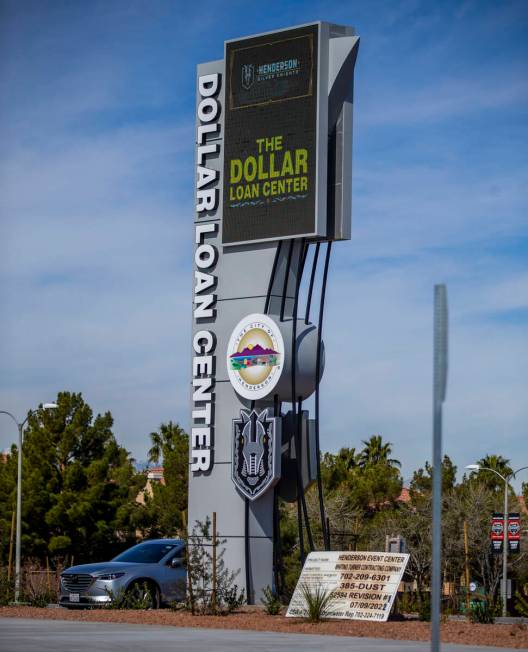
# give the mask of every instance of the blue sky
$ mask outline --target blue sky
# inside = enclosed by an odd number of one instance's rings
[[[80,391],[96,411],[112,410],[117,438],[139,459],[145,459],[149,432],[169,418],[188,426],[188,355],[190,323],[195,67],[198,62],[221,58],[225,39],[320,19],[355,26],[362,40],[356,69],[352,242],[336,244],[330,279],[326,326],[327,365],[324,382],[322,447],[328,450],[355,445],[377,432],[393,443],[406,478],[431,455],[432,285],[444,281],[448,286],[451,328],[451,361],[445,417],[445,449],[460,467],[491,451],[528,465],[528,225],[527,214],[528,5],[525,1],[397,2],[180,2],[142,1],[0,1],[0,315],[0,407],[24,416],[27,409],[63,390]],[[7,448],[16,436],[9,420],[0,420],[0,448]]]

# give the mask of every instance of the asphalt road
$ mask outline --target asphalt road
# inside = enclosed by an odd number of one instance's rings
[[[429,643],[423,643],[361,638],[223,630],[149,626],[87,622],[81,622],[10,618],[0,618],[0,651],[5,652],[144,652],[149,649],[158,652],[256,652],[288,652],[292,650],[302,650],[306,652],[355,652],[425,652],[430,650]],[[490,652],[502,650],[498,648],[452,645],[442,645],[442,652]]]

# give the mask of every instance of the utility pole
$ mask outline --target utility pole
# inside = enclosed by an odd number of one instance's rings
[[[508,597],[507,584],[507,574],[508,552],[509,539],[508,538],[508,527],[509,523],[508,518],[509,515],[508,510],[508,492],[509,486],[508,479],[505,477],[504,500],[504,525],[503,548],[503,570],[502,575],[503,579],[502,594],[502,616],[507,618],[507,601]]]

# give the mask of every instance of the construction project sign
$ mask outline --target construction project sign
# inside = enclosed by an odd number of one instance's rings
[[[305,596],[306,592],[325,591],[331,593],[331,599],[324,617],[328,618],[364,620],[383,622],[387,620],[409,558],[408,554],[373,552],[323,552],[311,552],[307,558],[286,615],[290,617],[307,617],[307,609]]]

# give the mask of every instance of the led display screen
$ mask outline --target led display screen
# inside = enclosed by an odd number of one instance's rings
[[[318,24],[305,27],[226,43],[226,79],[223,213],[222,242],[228,244],[313,235],[316,231],[316,169]]]

